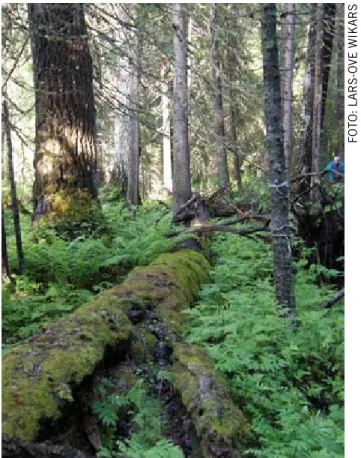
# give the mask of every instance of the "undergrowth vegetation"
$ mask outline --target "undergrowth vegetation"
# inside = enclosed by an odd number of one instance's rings
[[[299,261],[296,288],[297,313],[298,319],[296,325],[277,314],[272,279],[272,250],[263,243],[228,235],[218,235],[212,245],[216,256],[215,267],[211,274],[212,282],[203,288],[199,301],[196,306],[187,312],[192,319],[188,337],[190,341],[204,345],[215,362],[218,369],[226,375],[230,390],[251,423],[252,436],[245,456],[271,458],[343,458],[343,363],[344,359],[343,304],[336,304],[330,309],[323,309],[321,305],[335,293],[331,287],[320,287],[316,285],[315,266],[305,271],[304,266],[308,262],[304,255]],[[339,275],[338,271],[329,275]]]
[[[10,265],[13,274],[12,283],[4,286],[2,294],[3,304],[3,348],[11,345],[22,339],[30,336],[48,321],[52,320],[72,311],[90,299],[94,294],[120,283],[134,266],[148,264],[160,254],[169,250],[174,241],[164,237],[164,233],[171,229],[171,214],[165,207],[158,204],[146,204],[136,210],[130,209],[119,199],[115,200],[116,188],[112,190],[105,189],[102,198],[103,224],[90,235],[85,235],[81,226],[75,225],[72,230],[72,238],[69,240],[69,232],[58,232],[53,228],[40,225],[32,227],[29,215],[21,215],[22,232],[26,269],[25,275],[16,275],[17,263],[15,240],[10,209],[5,212],[5,217]]]
[[[185,458],[181,449],[162,436],[164,423],[162,406],[157,399],[148,394],[146,384],[143,379],[138,379],[132,388],[125,394],[110,393],[115,387],[106,377],[98,387],[99,398],[91,403],[90,407],[99,420],[102,427],[102,448],[97,455],[103,458],[111,458],[120,454],[129,458]],[[117,429],[121,418],[128,418],[129,432],[130,438],[121,440],[117,437]]]

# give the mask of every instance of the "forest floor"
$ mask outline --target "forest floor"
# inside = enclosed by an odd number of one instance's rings
[[[296,280],[297,327],[277,315],[272,280],[272,254],[270,244],[226,233],[212,236],[210,280],[203,286],[191,308],[181,313],[188,319],[183,333],[189,343],[202,346],[227,384],[227,389],[235,404],[244,412],[249,428],[248,441],[242,452],[243,457],[290,458],[326,458],[343,456],[343,302],[339,301],[327,310],[321,306],[335,295],[334,283],[343,273],[312,262],[314,253],[299,239]],[[168,251],[175,242],[163,236],[173,228],[166,207],[154,205],[140,210],[134,219],[134,213],[111,202],[103,207],[109,230],[94,236],[84,236],[80,228],[79,236],[70,241],[59,237],[50,229],[27,230],[28,221],[23,218],[24,243],[28,269],[27,275],[15,277],[12,286],[3,290],[3,331],[4,355],[39,331],[50,320],[55,320],[73,311],[100,292],[119,285],[133,266],[149,264],[160,254]],[[82,419],[82,439],[77,438],[73,444],[90,456],[117,457],[174,458],[202,456],[194,426],[181,398],[173,388],[173,375],[169,369],[171,351],[160,337],[155,348],[156,358],[143,364],[129,356],[120,368],[100,367],[90,383],[95,397],[82,396],[78,400],[92,414]],[[159,337],[162,333],[159,323],[150,313],[147,321],[153,325],[152,333]],[[10,244],[10,259],[13,267],[16,263],[15,245]],[[58,445],[64,440],[63,430],[58,436]]]

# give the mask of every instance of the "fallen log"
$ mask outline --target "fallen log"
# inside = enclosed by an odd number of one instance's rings
[[[227,392],[225,382],[216,372],[214,366],[204,350],[184,343],[182,339],[187,318],[181,311],[189,307],[194,300],[202,283],[208,281],[210,266],[199,245],[192,249],[188,248],[159,256],[149,267],[135,268],[121,285],[101,293],[90,303],[85,305],[67,317],[46,326],[26,342],[11,349],[6,355],[3,362],[3,431],[7,436],[7,448],[11,446],[11,441],[20,439],[40,446],[39,441],[50,440],[61,422],[66,424],[71,415],[71,409],[78,409],[77,397],[82,388],[82,383],[91,376],[110,353],[116,355],[118,363],[130,357],[134,363],[143,364],[150,360],[159,362],[163,357],[175,376],[174,388],[178,391],[199,435],[204,458],[238,457],[247,436],[248,428],[241,412],[232,402]],[[195,361],[199,368],[195,369]],[[173,367],[171,362],[173,353]]]

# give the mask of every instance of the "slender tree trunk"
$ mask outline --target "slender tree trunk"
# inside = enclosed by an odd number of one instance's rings
[[[22,241],[20,219],[18,205],[16,186],[13,163],[13,152],[11,134],[11,130],[8,107],[7,102],[5,97],[3,97],[3,116],[4,128],[6,136],[7,151],[8,161],[8,169],[11,192],[12,208],[16,243],[18,259],[19,269],[19,273],[23,274],[25,270],[25,264],[23,248]]]
[[[217,151],[217,161],[218,183],[220,187],[226,188],[230,185],[227,157],[227,152],[225,142],[225,129],[223,105],[222,87],[220,61],[218,29],[218,8],[216,3],[212,3],[211,27],[212,53],[212,70],[214,90],[214,111]]]
[[[262,40],[265,98],[265,115],[269,163],[269,182],[271,201],[271,227],[273,235],[274,267],[274,278],[277,302],[285,316],[291,316],[295,314],[295,299],[293,287],[293,274],[291,241],[288,214],[288,186],[285,174],[285,162],[283,140],[281,109],[280,78],[278,64],[278,53],[276,27],[276,4],[262,4],[263,11],[262,22]]]
[[[34,81],[36,93],[36,138],[34,195],[35,209],[34,220],[38,219],[43,215],[51,211],[57,195],[61,192],[61,198],[74,196],[78,193],[85,193],[93,200],[97,200],[97,156],[95,140],[95,110],[93,90],[93,70],[84,15],[83,4],[58,3],[54,4],[38,3],[29,3],[28,7],[34,67]]]
[[[299,156],[299,162],[298,166],[299,174],[307,174],[312,172],[312,140],[313,118],[314,81],[315,57],[316,33],[316,20],[317,4],[312,4],[311,7],[310,20],[310,24],[308,36],[308,43],[306,69],[303,94],[304,103],[301,118],[301,132],[299,144],[301,145],[298,156]],[[299,185],[298,193],[305,192],[311,186],[311,178],[308,178]]]
[[[142,45],[141,38],[139,34],[139,28],[137,28],[135,62],[132,78],[132,103],[134,107],[131,123],[131,155],[129,161],[129,173],[127,197],[128,202],[133,205],[139,205],[140,201],[140,187],[139,183],[140,167],[140,150],[141,146],[139,113],[140,107],[141,68],[141,61]]]
[[[9,283],[11,274],[10,270],[8,254],[7,248],[7,244],[6,227],[5,225],[4,210],[2,206],[1,216],[2,222],[1,220],[2,226],[2,233],[1,231],[2,237],[2,280],[3,284]]]
[[[115,184],[121,185],[124,196],[126,196],[128,185],[128,174],[131,143],[131,118],[129,114],[129,101],[131,88],[129,75],[131,74],[131,66],[129,62],[129,57],[123,55],[122,51],[118,57],[115,78],[117,82],[118,93],[117,98],[119,102],[118,107],[115,113],[114,130],[114,144],[115,148],[114,163],[114,167],[112,172],[111,181]],[[119,23],[116,33],[117,44],[120,50],[122,50],[129,37],[129,34],[123,24]],[[118,5],[117,8],[119,21],[130,19],[125,9],[125,5]]]
[[[173,4],[173,21],[174,33],[173,37],[174,53],[174,84],[173,88],[174,102],[174,158],[173,191],[173,210],[175,214],[179,209],[191,196],[190,154],[189,147],[188,118],[188,97],[187,74],[187,50],[185,5],[179,4]]]
[[[324,16],[324,4],[320,3],[317,6],[316,44],[315,57],[315,67],[314,90],[313,120],[312,145],[313,155],[313,172],[319,175],[321,167],[321,145],[322,123],[322,106],[323,84],[323,48],[322,50],[324,30],[322,21]],[[319,182],[319,177],[315,176],[312,181],[314,184]],[[318,192],[314,192],[314,197],[316,198]]]
[[[337,47],[337,91],[336,114],[336,122],[339,127],[340,120],[344,120],[344,49],[345,44],[344,39],[344,3],[337,4],[338,12],[337,10],[338,24],[338,29],[337,36],[338,34]],[[343,127],[338,135],[339,140],[337,144],[338,144],[337,151],[340,155],[344,150],[344,121],[343,122]]]
[[[172,194],[172,171],[171,150],[170,127],[170,109],[169,88],[167,79],[168,71],[168,62],[166,56],[162,56],[161,78],[162,82],[161,108],[162,114],[163,138],[163,185],[165,190],[167,194]]]
[[[285,17],[283,27],[284,27],[283,40],[283,63],[282,67],[283,75],[282,81],[283,89],[283,118],[284,140],[285,163],[286,177],[289,178],[291,171],[291,167],[293,144],[293,132],[292,128],[293,112],[293,80],[294,58],[295,49],[294,46],[295,22],[295,4],[284,4]]]
[[[324,3],[324,13],[322,22],[323,30],[322,62],[322,92],[321,125],[321,129],[323,129],[323,124],[325,112],[329,79],[331,63],[333,43],[335,31],[335,25],[336,3]]]
[[[241,162],[238,148],[237,129],[239,122],[239,113],[237,103],[237,99],[234,88],[236,82],[235,69],[239,69],[239,63],[237,59],[235,46],[230,37],[230,33],[234,34],[237,30],[236,16],[233,14],[227,22],[229,28],[227,38],[227,69],[229,89],[230,119],[230,128],[231,146],[233,157],[233,165],[234,181],[236,182],[238,191],[242,189],[241,172]]]

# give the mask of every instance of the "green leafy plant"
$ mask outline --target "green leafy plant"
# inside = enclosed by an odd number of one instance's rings
[[[199,301],[194,308],[186,312],[191,318],[188,339],[193,342],[204,345],[215,362],[217,367],[227,378],[230,390],[245,412],[247,418],[251,423],[250,446],[246,452],[247,457],[285,458],[330,457],[341,458],[343,451],[343,311],[341,303],[328,310],[322,309],[321,305],[335,294],[331,287],[318,287],[313,270],[305,270],[299,262],[296,283],[296,296],[298,320],[297,327],[291,326],[289,320],[279,317],[277,312],[272,281],[272,253],[266,244],[223,234],[213,242],[216,264],[211,276],[212,283],[205,286],[201,292]],[[340,275],[335,272],[319,267],[327,275]]]

